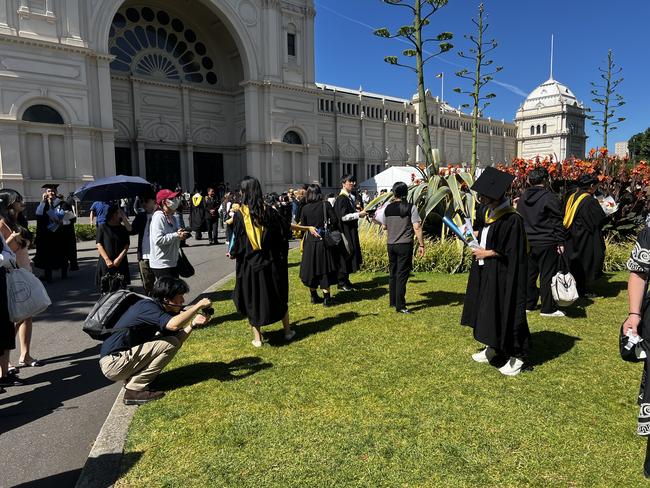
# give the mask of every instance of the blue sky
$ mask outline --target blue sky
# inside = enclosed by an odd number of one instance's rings
[[[598,79],[598,66],[604,66],[608,49],[612,48],[616,62],[623,68],[624,81],[619,90],[626,102],[618,114],[627,118],[614,133],[610,133],[609,144],[612,151],[615,142],[625,140],[650,126],[650,100],[647,87],[650,80],[650,64],[648,60],[648,31],[650,27],[650,0],[546,0],[542,1],[518,0],[488,0],[484,2],[490,23],[488,34],[499,42],[499,47],[493,53],[494,62],[505,67],[488,90],[498,94],[485,114],[496,119],[513,120],[517,109],[527,94],[549,77],[551,33],[555,38],[554,78],[568,86],[581,101],[593,108],[590,82]],[[383,63],[384,55],[399,55],[407,46],[396,40],[381,39],[372,35],[372,28],[385,27],[392,28],[409,23],[408,9],[386,5],[380,0],[316,0],[316,79],[320,82],[356,89],[362,86],[364,90],[409,99],[416,90],[415,76],[409,71]],[[448,5],[435,14],[428,29],[432,35],[445,31],[454,32],[454,50],[427,63],[427,83],[433,95],[440,95],[440,80],[433,77],[442,70],[445,74],[445,100],[455,106],[468,102],[470,98],[451,92],[461,82],[453,75],[464,63],[456,52],[469,49],[463,35],[472,32],[471,16],[476,16],[479,0],[450,0]],[[603,138],[588,124],[588,148],[599,146]]]

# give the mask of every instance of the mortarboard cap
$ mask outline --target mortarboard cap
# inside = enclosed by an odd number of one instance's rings
[[[576,180],[577,184],[580,188],[588,188],[598,183],[599,181],[597,177],[591,174],[583,174]]]
[[[50,189],[56,191],[58,188],[59,184],[51,183],[47,183],[49,184],[44,184],[42,187],[42,189]]]
[[[495,200],[500,200],[505,194],[512,184],[515,178],[513,175],[499,170],[493,167],[487,167],[482,173],[471,188],[473,190],[480,194]]]

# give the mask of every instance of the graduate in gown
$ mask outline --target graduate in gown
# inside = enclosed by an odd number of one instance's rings
[[[205,228],[206,218],[207,217],[206,213],[205,200],[199,188],[195,188],[194,193],[191,199],[190,210],[190,229],[195,232],[195,240],[202,240],[202,233]]]
[[[366,211],[357,211],[355,205],[356,201],[353,192],[356,186],[356,177],[352,175],[344,175],[341,180],[342,184],[342,189],[334,204],[334,209],[339,221],[339,227],[348,244],[348,253],[342,246],[338,279],[338,288],[347,291],[355,290],[349,279],[349,275],[359,270],[362,263],[362,255],[358,231],[358,220],[366,216]]]
[[[52,270],[61,269],[61,278],[67,278],[66,239],[65,231],[62,226],[63,222],[64,211],[61,207],[62,201],[57,195],[58,184],[47,184],[42,187],[45,191],[43,198],[36,210],[37,229],[35,239],[36,253],[34,259],[35,267],[45,270],[44,281],[52,283]]]
[[[337,250],[326,246],[323,240],[306,232],[303,238],[302,258],[300,270],[300,279],[310,290],[312,304],[323,303],[325,307],[332,305],[330,287],[336,284],[340,260]],[[331,205],[323,199],[321,189],[318,184],[311,184],[307,189],[305,201],[300,213],[300,224],[307,226],[312,226],[318,229],[324,229],[326,222],[329,231],[338,230],[337,218]],[[317,291],[319,286],[323,292],[323,299],[319,297]]]
[[[577,182],[579,188],[568,197],[565,209],[564,224],[570,235],[567,245],[571,272],[576,280],[577,289],[580,296],[592,296],[586,292],[589,285],[602,276],[605,256],[605,242],[602,230],[608,217],[594,196],[598,183],[598,179],[591,175],[582,175]]]
[[[514,376],[520,373],[530,347],[530,334],[526,317],[527,245],[523,219],[510,204],[505,194],[515,177],[488,166],[477,180],[471,190],[477,191],[481,203],[475,225],[480,248],[473,250],[474,258],[470,270],[461,323],[472,328],[475,339],[487,347],[472,356],[475,361],[483,363],[493,362],[500,358],[508,359],[499,370],[503,375]]]
[[[288,308],[288,240],[291,229],[308,231],[317,235],[316,229],[292,225],[288,222],[272,207],[265,205],[261,185],[257,179],[247,176],[241,183],[241,204],[239,210],[233,215],[232,236],[229,245],[229,255],[236,260],[236,282],[233,294],[233,300],[238,312],[248,318],[253,332],[253,347],[262,347],[261,327],[282,320],[285,340],[291,340],[296,334],[290,327]]]
[[[644,466],[644,474],[646,478],[650,478],[650,356],[650,311],[648,307],[650,300],[648,296],[648,274],[650,270],[650,227],[646,224],[645,228],[640,233],[627,263],[627,267],[630,272],[628,284],[628,292],[629,314],[622,327],[622,333],[624,337],[629,333],[633,336],[640,336],[644,340],[630,351],[637,357],[633,361],[644,361],[644,366],[641,381],[640,389],[637,400],[639,407],[637,434],[648,438]]]

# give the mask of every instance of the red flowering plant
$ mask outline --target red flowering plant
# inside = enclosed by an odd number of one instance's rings
[[[514,159],[510,165],[498,164],[496,168],[510,173],[516,176],[509,195],[514,199],[518,198],[527,187],[527,175],[536,167],[545,167],[549,172],[551,189],[557,193],[563,201],[575,188],[575,182],[580,176],[587,174],[596,176],[600,182],[597,194],[606,197],[612,197],[619,207],[612,215],[604,228],[605,232],[616,240],[626,239],[636,234],[644,223],[650,211],[650,167],[644,160],[633,166],[628,159],[609,155],[607,148],[591,149],[586,159],[571,158],[561,161],[555,161],[551,158],[536,158],[532,160]]]

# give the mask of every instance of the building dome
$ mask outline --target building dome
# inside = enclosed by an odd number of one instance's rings
[[[550,78],[531,92],[522,105],[523,110],[530,110],[560,105],[563,104],[572,105],[583,108],[582,104],[578,102],[572,91],[566,86],[551,78]]]

